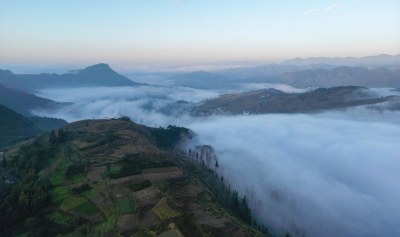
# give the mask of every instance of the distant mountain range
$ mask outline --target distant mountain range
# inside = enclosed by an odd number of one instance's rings
[[[321,64],[325,64],[339,66],[345,66],[368,67],[376,68],[385,67],[395,67],[399,70],[400,62],[400,54],[394,55],[381,54],[381,55],[370,56],[364,57],[323,57],[301,58],[297,58],[285,61],[280,64],[287,65],[294,65],[301,66]]]
[[[395,56],[387,55],[381,55],[358,58],[351,57],[343,58],[301,58],[285,61],[279,64],[262,65],[253,67],[241,67],[212,72],[201,71],[171,76],[167,79],[172,81],[174,85],[183,86],[201,89],[227,89],[240,88],[242,84],[251,83],[278,83],[287,84],[298,88],[317,87],[352,86],[379,87],[400,87],[400,54]]]
[[[244,69],[245,68],[235,69],[214,73],[203,71],[183,74],[169,78],[177,86],[183,86],[201,89],[225,89],[240,88],[241,85],[248,83],[274,83],[287,84],[297,88],[320,87],[353,86],[358,86],[380,88],[391,87],[396,88],[400,88],[400,70],[390,70],[386,68],[370,69],[359,67],[338,66],[340,67],[319,64],[321,65],[309,66],[305,67],[299,66],[292,66],[270,65]],[[306,70],[300,68],[312,68]]]
[[[336,67],[335,65],[323,64],[301,65],[297,65],[275,64],[271,64],[267,65],[263,65],[252,67],[241,67],[222,70],[214,73],[237,80],[246,79],[257,77],[271,77],[280,75],[287,72],[294,72],[306,70],[328,69],[332,69]]]
[[[102,86],[106,87],[119,86],[137,86],[142,84],[133,81],[119,74],[110,68],[109,65],[102,63],[87,67],[85,69],[73,71],[63,74],[50,74],[46,73],[40,74],[15,74],[8,70],[0,70],[0,82],[6,86],[11,88],[15,88],[23,90],[34,90],[46,88],[71,87],[91,87]]]
[[[174,86],[179,86],[195,88],[200,89],[211,89],[228,88],[232,86],[232,80],[228,77],[224,75],[221,75],[204,71],[196,71],[198,72],[184,73],[186,74],[175,75],[167,79],[172,81]]]
[[[171,81],[174,86],[182,86],[200,89],[228,89],[240,87],[240,84],[256,82],[264,80],[267,78],[275,77],[287,72],[295,72],[304,70],[325,69],[332,69],[336,66],[328,65],[315,65],[305,66],[287,65],[272,64],[268,65],[265,65],[253,67],[242,67],[227,69],[215,72],[199,71],[170,76],[167,80]]]
[[[253,67],[240,67],[211,72],[200,71],[178,74],[167,74],[165,80],[168,85],[188,87],[202,89],[229,89],[238,88],[247,83],[281,83],[301,88],[312,87],[354,86],[377,87],[400,87],[400,54],[398,55],[381,55],[358,58],[351,57],[343,58],[297,58],[277,64],[262,65]],[[117,73],[106,64],[100,63],[80,70],[76,70],[63,74],[15,74],[8,70],[0,70],[0,83],[10,88],[15,88],[27,91],[33,91],[46,88],[75,87],[102,87],[146,85],[131,80]]]
[[[204,116],[230,114],[255,114],[278,113],[303,113],[314,112],[331,109],[336,109],[364,105],[369,105],[376,104],[388,101],[396,96],[390,96],[382,97],[374,95],[366,88],[360,87],[348,86],[344,87],[322,88],[312,91],[304,93],[287,93],[274,89],[266,89],[242,93],[226,94],[214,99],[209,99],[198,105],[193,107],[191,113],[194,116]]]
[[[275,77],[266,78],[262,78],[258,81],[264,82],[288,84],[289,85],[300,88],[313,87],[324,87],[347,86],[358,86],[379,88],[390,87],[396,88],[400,87],[400,70],[394,71],[385,68],[373,69],[369,69],[358,67],[350,67],[342,66],[327,70],[323,69],[315,70],[308,70],[293,72],[288,72]]]

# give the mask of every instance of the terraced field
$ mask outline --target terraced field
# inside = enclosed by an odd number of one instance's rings
[[[174,155],[167,149],[157,146],[157,139],[151,129],[123,120],[92,120],[73,123],[64,129],[69,138],[60,143],[50,165],[39,172],[42,178],[48,178],[51,185],[49,196],[51,202],[46,217],[58,231],[58,236],[159,236],[163,237],[202,236],[262,236],[262,233],[240,221],[221,205],[203,182],[201,176],[209,176],[217,182],[221,182],[209,170],[187,159]]]

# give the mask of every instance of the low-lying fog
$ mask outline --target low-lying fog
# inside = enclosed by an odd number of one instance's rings
[[[184,101],[192,103],[196,103],[205,99],[218,97],[223,91],[217,91],[203,90],[180,87],[167,87],[142,86],[138,87],[108,87],[86,88],[54,89],[47,89],[39,91],[37,95],[42,97],[51,99],[60,102],[72,102],[73,104],[64,106],[60,109],[49,111],[31,111],[37,115],[62,118],[70,122],[84,119],[99,118],[114,118],[124,116],[129,116],[133,121],[142,123],[149,126],[166,126],[172,123],[175,124],[177,115],[182,120],[188,117],[175,114],[174,108],[176,108],[175,104]]]
[[[138,123],[140,118],[143,123],[151,126],[173,124],[189,127],[198,134],[195,143],[212,145],[219,156],[220,174],[249,199],[254,212],[267,226],[278,232],[287,230],[298,236],[400,236],[400,112],[381,112],[364,108],[352,109],[315,114],[285,114],[224,117],[215,117],[196,119],[186,116],[165,115],[160,112],[163,108],[180,100],[195,102],[218,96],[219,92],[179,88],[138,87],[140,88],[100,88],[62,89],[41,91],[38,95],[59,101],[76,103],[57,111],[40,111],[36,113],[43,115],[61,117],[70,121],[87,118],[118,117],[122,115],[129,115]]]
[[[189,127],[198,133],[199,144],[211,144],[218,154],[221,174],[237,189],[251,200],[251,206],[258,216],[269,225],[279,229],[289,230],[299,236],[400,236],[400,171],[400,124],[382,121],[354,121],[348,116],[331,116],[327,114],[315,116],[314,115],[265,115],[255,116],[221,117],[193,124]]]

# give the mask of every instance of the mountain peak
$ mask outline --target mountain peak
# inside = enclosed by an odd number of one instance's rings
[[[89,66],[82,70],[95,70],[98,71],[96,70],[106,71],[104,70],[109,71],[113,71],[109,65],[105,63],[99,63],[91,66]]]
[[[99,63],[85,68],[79,71],[75,76],[76,81],[79,81],[79,86],[132,86],[139,85],[139,83],[134,82],[127,78],[119,74],[115,71],[107,64],[103,63]]]

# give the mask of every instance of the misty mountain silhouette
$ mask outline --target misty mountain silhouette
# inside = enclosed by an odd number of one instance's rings
[[[67,124],[66,120],[55,118],[34,116],[30,111],[36,109],[53,109],[57,108],[63,104],[25,92],[21,90],[8,88],[1,84],[0,85],[0,128],[0,140],[4,140],[0,143],[0,147],[3,146],[12,144],[12,143],[37,134],[41,131],[47,131],[58,128]]]
[[[194,88],[201,89],[210,89],[225,88],[230,87],[232,83],[230,79],[223,75],[219,75],[217,74],[204,71],[198,71],[194,72],[186,73],[182,74],[173,76],[169,78],[168,79],[173,81],[175,86],[181,86]]]
[[[0,148],[7,146],[24,139],[34,136],[38,131],[33,122],[28,118],[18,113],[7,107],[0,104]]]
[[[0,83],[3,83],[6,87],[15,88],[23,90],[34,90],[47,88],[70,87],[93,87],[106,86],[110,87],[117,86],[137,86],[142,84],[133,81],[117,73],[106,64],[102,63],[93,65],[80,70],[75,70],[75,71],[62,74],[51,74],[47,73],[39,74],[15,74],[8,70],[0,70]]]
[[[37,109],[52,109],[63,104],[45,98],[39,97],[33,94],[17,89],[9,88],[1,84],[0,85],[0,104],[4,105],[8,107],[17,112],[26,116],[31,116],[30,110]]]
[[[79,81],[79,86],[135,86],[140,84],[135,82],[134,82],[112,70],[108,64],[101,63],[95,65],[89,66],[82,70],[81,70],[76,74],[74,79]]]
[[[400,70],[394,71],[384,68],[373,69],[371,70],[360,67],[353,67],[341,66],[330,70],[320,69],[322,70],[306,70],[302,71],[285,73],[275,78],[275,82],[282,83],[301,88],[310,87],[325,87],[348,86],[379,87],[377,88],[392,87],[396,88],[400,86]]]
[[[325,64],[305,65],[294,65],[272,64],[262,66],[242,68],[236,68],[215,72],[204,72],[204,71],[188,73],[173,76],[167,79],[174,81],[174,85],[202,89],[223,89],[240,88],[241,85],[247,83],[274,83],[287,84],[298,88],[319,87],[355,86],[384,88],[389,87],[400,88],[400,71],[399,66],[370,68],[346,66],[337,66]]]
[[[297,58],[289,60],[282,62],[282,64],[291,65],[302,65],[323,64],[327,64],[339,66],[364,66],[385,67],[393,65],[400,65],[400,54],[394,55],[381,54],[377,55],[362,57],[321,57],[301,58]]]
[[[191,114],[195,116],[209,116],[215,114],[256,114],[279,113],[304,113],[357,106],[362,105],[367,105],[376,104],[388,101],[394,96],[379,97],[373,96],[367,88],[351,86],[339,86],[341,87],[323,88],[304,93],[287,93],[274,89],[265,89],[241,93],[235,93],[223,95],[217,98],[207,100],[199,104],[192,109]]]

